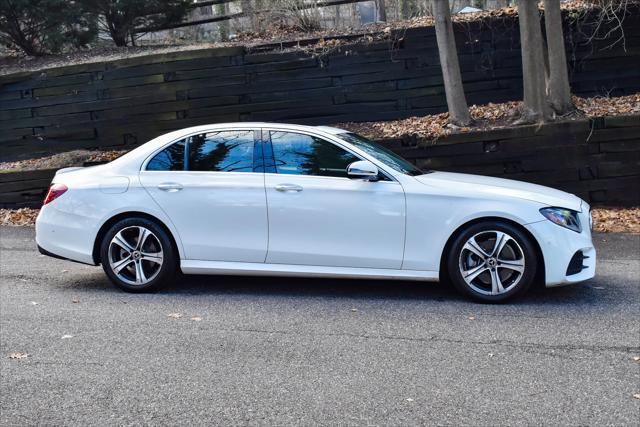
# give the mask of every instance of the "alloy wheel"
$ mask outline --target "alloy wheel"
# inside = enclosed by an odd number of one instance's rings
[[[462,248],[459,258],[459,265],[460,273],[467,285],[477,292],[484,295],[499,295],[508,292],[516,286],[522,278],[525,270],[525,260],[524,253],[519,243],[510,235],[501,231],[491,230],[480,232],[468,239]]]
[[[164,259],[162,246],[157,236],[147,228],[140,226],[131,226],[122,229],[114,235],[109,245],[108,252],[109,264],[114,274],[121,280],[130,285],[142,286],[152,281],[160,272]]]

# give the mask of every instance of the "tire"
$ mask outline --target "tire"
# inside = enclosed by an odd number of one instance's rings
[[[165,230],[155,222],[144,218],[134,217],[121,220],[111,226],[104,236],[100,247],[101,263],[106,274],[115,285],[124,291],[137,293],[154,291],[172,281],[178,268],[178,256],[171,238]],[[142,248],[138,245],[142,235]]]
[[[526,292],[534,281],[538,263],[538,257],[534,244],[528,236],[517,227],[505,222],[487,221],[468,226],[455,237],[447,255],[447,272],[452,284],[461,293],[477,301],[493,303],[503,302]]]

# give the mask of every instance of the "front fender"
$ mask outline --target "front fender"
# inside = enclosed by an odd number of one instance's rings
[[[402,269],[438,271],[440,267],[440,261],[447,242],[454,232],[467,223],[485,218],[501,218],[523,226],[543,219],[538,210],[542,205],[535,202],[521,200],[479,199],[441,195],[407,195],[407,218],[405,250]]]

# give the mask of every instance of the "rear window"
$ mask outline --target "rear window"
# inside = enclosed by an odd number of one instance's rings
[[[185,154],[185,150],[186,138],[171,145],[155,155],[151,161],[147,165],[147,170],[158,171],[180,171],[184,170]]]
[[[201,171],[224,172],[253,172],[253,161],[254,141],[253,130],[243,130],[241,131],[224,131],[210,132],[194,135],[176,142],[156,154],[148,163],[146,170],[153,171]]]

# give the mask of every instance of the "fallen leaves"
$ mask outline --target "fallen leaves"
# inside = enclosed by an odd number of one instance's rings
[[[581,110],[589,117],[596,117],[622,115],[636,114],[640,113],[640,93],[619,97],[601,97],[583,98],[574,96],[573,100],[576,107]]]
[[[10,359],[23,359],[28,357],[29,355],[28,353],[20,352],[12,352],[14,353],[10,353],[8,357]]]
[[[17,209],[0,209],[0,225],[23,226],[33,225],[39,212],[39,209],[23,208]]]
[[[185,316],[181,313],[178,312],[168,313],[167,317],[171,319],[180,319],[184,317]],[[194,315],[189,318],[192,321],[196,322],[200,322],[203,320],[202,316]]]
[[[337,124],[336,127],[342,128],[355,132],[372,139],[387,139],[409,137],[409,136],[427,140],[437,140],[453,133],[504,128],[512,126],[514,121],[519,117],[519,112],[523,103],[519,101],[511,101],[502,103],[491,103],[480,105],[472,105],[468,108],[475,122],[474,127],[465,127],[459,128],[448,126],[449,113],[443,113],[432,115],[410,117],[405,119],[379,122],[352,122]],[[636,114],[640,113],[640,93],[618,97],[600,97],[584,98],[573,96],[574,103],[581,113],[564,120],[574,120],[584,117],[593,118],[597,117]]]
[[[640,234],[640,208],[597,208],[592,209],[592,214],[594,222],[594,231],[603,232],[624,232]]]
[[[128,151],[120,150],[102,151],[86,150],[74,150],[52,155],[29,159],[10,162],[0,162],[0,170],[14,172],[30,170],[55,169],[65,168],[63,167],[82,166],[87,162],[106,162],[114,160]]]
[[[127,150],[112,150],[110,151],[94,151],[87,161],[90,162],[109,162],[114,160],[120,157],[128,152]]]

